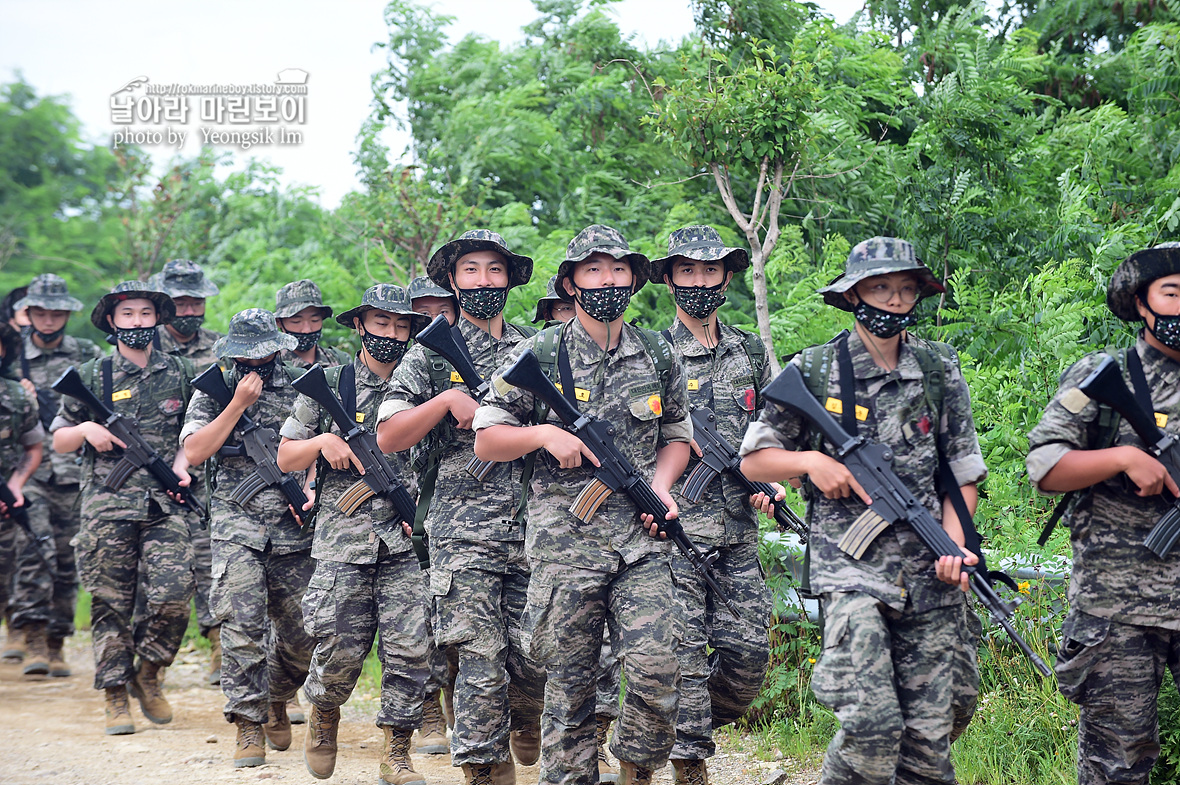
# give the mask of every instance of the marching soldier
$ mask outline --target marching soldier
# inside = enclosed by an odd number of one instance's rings
[[[311,280],[304,279],[283,285],[276,294],[275,316],[279,329],[295,338],[296,345],[282,354],[282,361],[298,368],[309,368],[317,363],[325,368],[346,364],[351,360],[348,354],[338,349],[321,345],[322,327],[324,320],[330,318],[333,312],[331,307],[324,305],[319,287]]]
[[[547,325],[554,323],[565,323],[574,318],[575,312],[573,304],[561,298],[556,289],[557,276],[553,275],[548,281],[545,296],[538,299],[533,323],[543,323]]]
[[[451,325],[455,324],[459,312],[458,303],[454,294],[438,285],[429,276],[420,276],[413,279],[408,288],[408,292],[414,311],[425,316],[431,321],[440,314],[444,314]]]

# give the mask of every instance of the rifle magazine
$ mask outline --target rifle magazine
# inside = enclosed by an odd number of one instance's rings
[[[254,472],[239,483],[230,495],[231,501],[243,507],[262,490],[268,485],[263,478],[256,472]]]
[[[482,483],[496,464],[494,461],[482,461],[473,455],[466,468],[466,472]]]
[[[879,534],[890,525],[890,521],[881,516],[870,508],[867,508],[853,523],[837,543],[840,549],[857,560],[861,559],[867,549]]]
[[[106,488],[112,491],[116,491],[120,490],[132,472],[138,467],[126,457],[123,457],[110,472],[104,484]]]
[[[376,495],[363,479],[356,482],[342,493],[335,503],[336,508],[346,515],[350,516],[354,514],[361,504]]]
[[[683,484],[681,495],[689,501],[695,504],[699,502],[708,486],[718,473],[703,462],[698,464],[690,473]]]
[[[603,502],[611,495],[612,490],[596,478],[585,486],[571,507],[570,512],[582,522],[589,522]]]
[[[1158,521],[1144,541],[1145,546],[1160,558],[1165,558],[1170,554],[1176,542],[1180,537],[1180,503],[1176,504]]]

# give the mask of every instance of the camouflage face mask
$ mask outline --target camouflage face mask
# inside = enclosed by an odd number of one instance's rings
[[[35,328],[31,328],[33,334],[43,342],[47,344],[55,341],[64,334],[66,328],[64,325],[60,329],[48,333],[40,331]]]
[[[584,312],[593,319],[603,322],[611,322],[622,316],[628,307],[633,289],[629,286],[612,286],[590,289],[578,288],[578,301]]]
[[[399,362],[406,352],[408,347],[408,341],[403,341],[390,337],[376,335],[366,332],[362,337],[362,342],[366,351],[378,363],[386,364]]]
[[[29,338],[32,334],[34,329],[31,324],[29,325],[20,325],[20,332],[22,339]]]
[[[277,363],[277,358],[273,358],[265,363],[257,365],[250,365],[235,358],[234,363],[238,372],[242,379],[250,373],[256,373],[265,381],[269,379],[275,371]]]
[[[508,288],[503,286],[493,288],[456,289],[461,308],[476,319],[491,319],[503,311],[506,303]]]
[[[317,346],[322,334],[322,329],[313,332],[303,333],[289,333],[297,339],[297,344],[294,350],[299,353],[306,352]]]
[[[918,321],[918,317],[913,309],[906,313],[895,313],[876,308],[861,300],[852,310],[857,321],[876,337],[886,339],[897,335]]]
[[[155,335],[156,327],[150,327],[124,328],[116,328],[116,337],[117,341],[122,343],[130,349],[137,350],[143,350],[151,343]]]
[[[1156,312],[1147,304],[1146,299],[1141,297],[1140,300],[1144,306],[1155,318],[1153,327],[1147,328],[1164,346],[1175,351],[1180,351],[1180,315],[1174,316],[1162,315]]]
[[[684,287],[673,284],[674,297],[676,304],[690,316],[696,319],[704,319],[717,310],[726,300],[726,296],[722,290],[724,283],[713,287]]]
[[[204,315],[189,315],[185,316],[178,316],[173,319],[171,325],[176,331],[182,335],[193,335],[199,330],[204,321]]]

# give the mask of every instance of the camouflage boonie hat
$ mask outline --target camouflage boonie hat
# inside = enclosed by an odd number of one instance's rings
[[[63,278],[55,274],[47,273],[35,277],[28,286],[24,297],[13,305],[14,310],[20,310],[29,306],[37,306],[48,310],[67,311],[80,311],[83,307],[83,303],[69,294],[67,283]]]
[[[232,318],[226,335],[215,342],[212,348],[217,357],[226,358],[261,359],[283,350],[294,349],[298,342],[294,336],[279,331],[274,314],[264,309],[250,308],[235,314]]]
[[[1153,281],[1164,276],[1180,273],[1180,242],[1166,242],[1133,253],[1123,261],[1112,276],[1107,288],[1107,304],[1112,313],[1124,321],[1143,321],[1136,307],[1137,294]]]
[[[454,294],[438,285],[428,276],[418,276],[411,281],[408,288],[408,295],[412,304],[414,300],[423,297],[432,297],[447,298],[454,301],[456,299]]]
[[[945,288],[934,275],[917,257],[913,246],[909,242],[896,238],[878,236],[858,243],[851,251],[845,266],[845,271],[832,280],[829,285],[818,290],[827,304],[845,311],[853,311],[853,305],[844,298],[843,293],[851,289],[859,282],[870,277],[896,272],[913,271],[923,282],[920,299],[935,294],[945,292]]]
[[[651,262],[643,254],[631,251],[626,240],[619,231],[611,227],[596,224],[585,228],[575,236],[567,246],[567,258],[560,264],[556,277],[555,287],[560,299],[573,302],[573,297],[566,292],[562,282],[572,274],[573,265],[585,259],[594,253],[605,253],[616,259],[626,259],[631,265],[634,281],[633,292],[638,292],[650,279]]]
[[[403,287],[391,284],[378,284],[365,291],[361,304],[336,316],[336,322],[354,330],[353,317],[361,317],[365,311],[372,309],[382,310],[392,314],[408,316],[411,320],[411,338],[429,323],[430,319],[424,315],[415,313],[412,309],[410,300],[406,291]]]
[[[551,313],[552,303],[562,301],[562,299],[558,293],[556,288],[557,276],[555,275],[548,280],[546,290],[546,295],[538,299],[535,313],[534,322],[546,321],[551,318]]]
[[[717,231],[710,226],[700,225],[693,225],[673,231],[669,237],[668,256],[651,261],[650,281],[655,284],[663,284],[667,266],[678,256],[701,261],[715,261],[724,260],[727,270],[738,274],[750,266],[749,254],[745,249],[728,247],[723,244]]]
[[[130,299],[147,299],[154,303],[157,310],[157,326],[171,323],[175,316],[175,306],[171,297],[167,294],[151,287],[147,283],[139,281],[126,281],[118,284],[107,294],[101,297],[91,314],[90,320],[94,326],[111,335],[115,335],[115,328],[109,324],[106,318],[118,302]]]
[[[525,284],[531,279],[533,264],[532,258],[515,254],[509,251],[502,236],[489,230],[472,230],[464,233],[458,238],[445,244],[434,252],[427,265],[428,276],[438,285],[449,293],[453,292],[448,276],[453,272],[456,261],[464,255],[477,251],[486,250],[498,253],[505,259],[508,265],[508,289]]]
[[[219,294],[219,288],[209,280],[201,267],[190,260],[179,259],[168,261],[161,272],[153,275],[148,282],[172,298],[185,296],[204,299]]]
[[[289,283],[280,288],[276,294],[276,303],[274,316],[278,318],[287,318],[295,315],[304,309],[310,307],[315,307],[319,309],[323,318],[330,318],[334,312],[332,308],[323,304],[321,289],[312,281],[305,279]]]

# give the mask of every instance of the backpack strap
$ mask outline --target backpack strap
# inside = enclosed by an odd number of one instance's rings
[[[767,354],[766,349],[759,335],[744,331],[740,331],[742,338],[743,347],[745,351],[753,373],[754,381],[753,387],[755,391],[755,413],[762,407],[761,383],[762,375],[767,364]]]
[[[108,355],[102,359],[101,364],[102,386],[101,398],[107,406],[113,410],[113,358]]]

